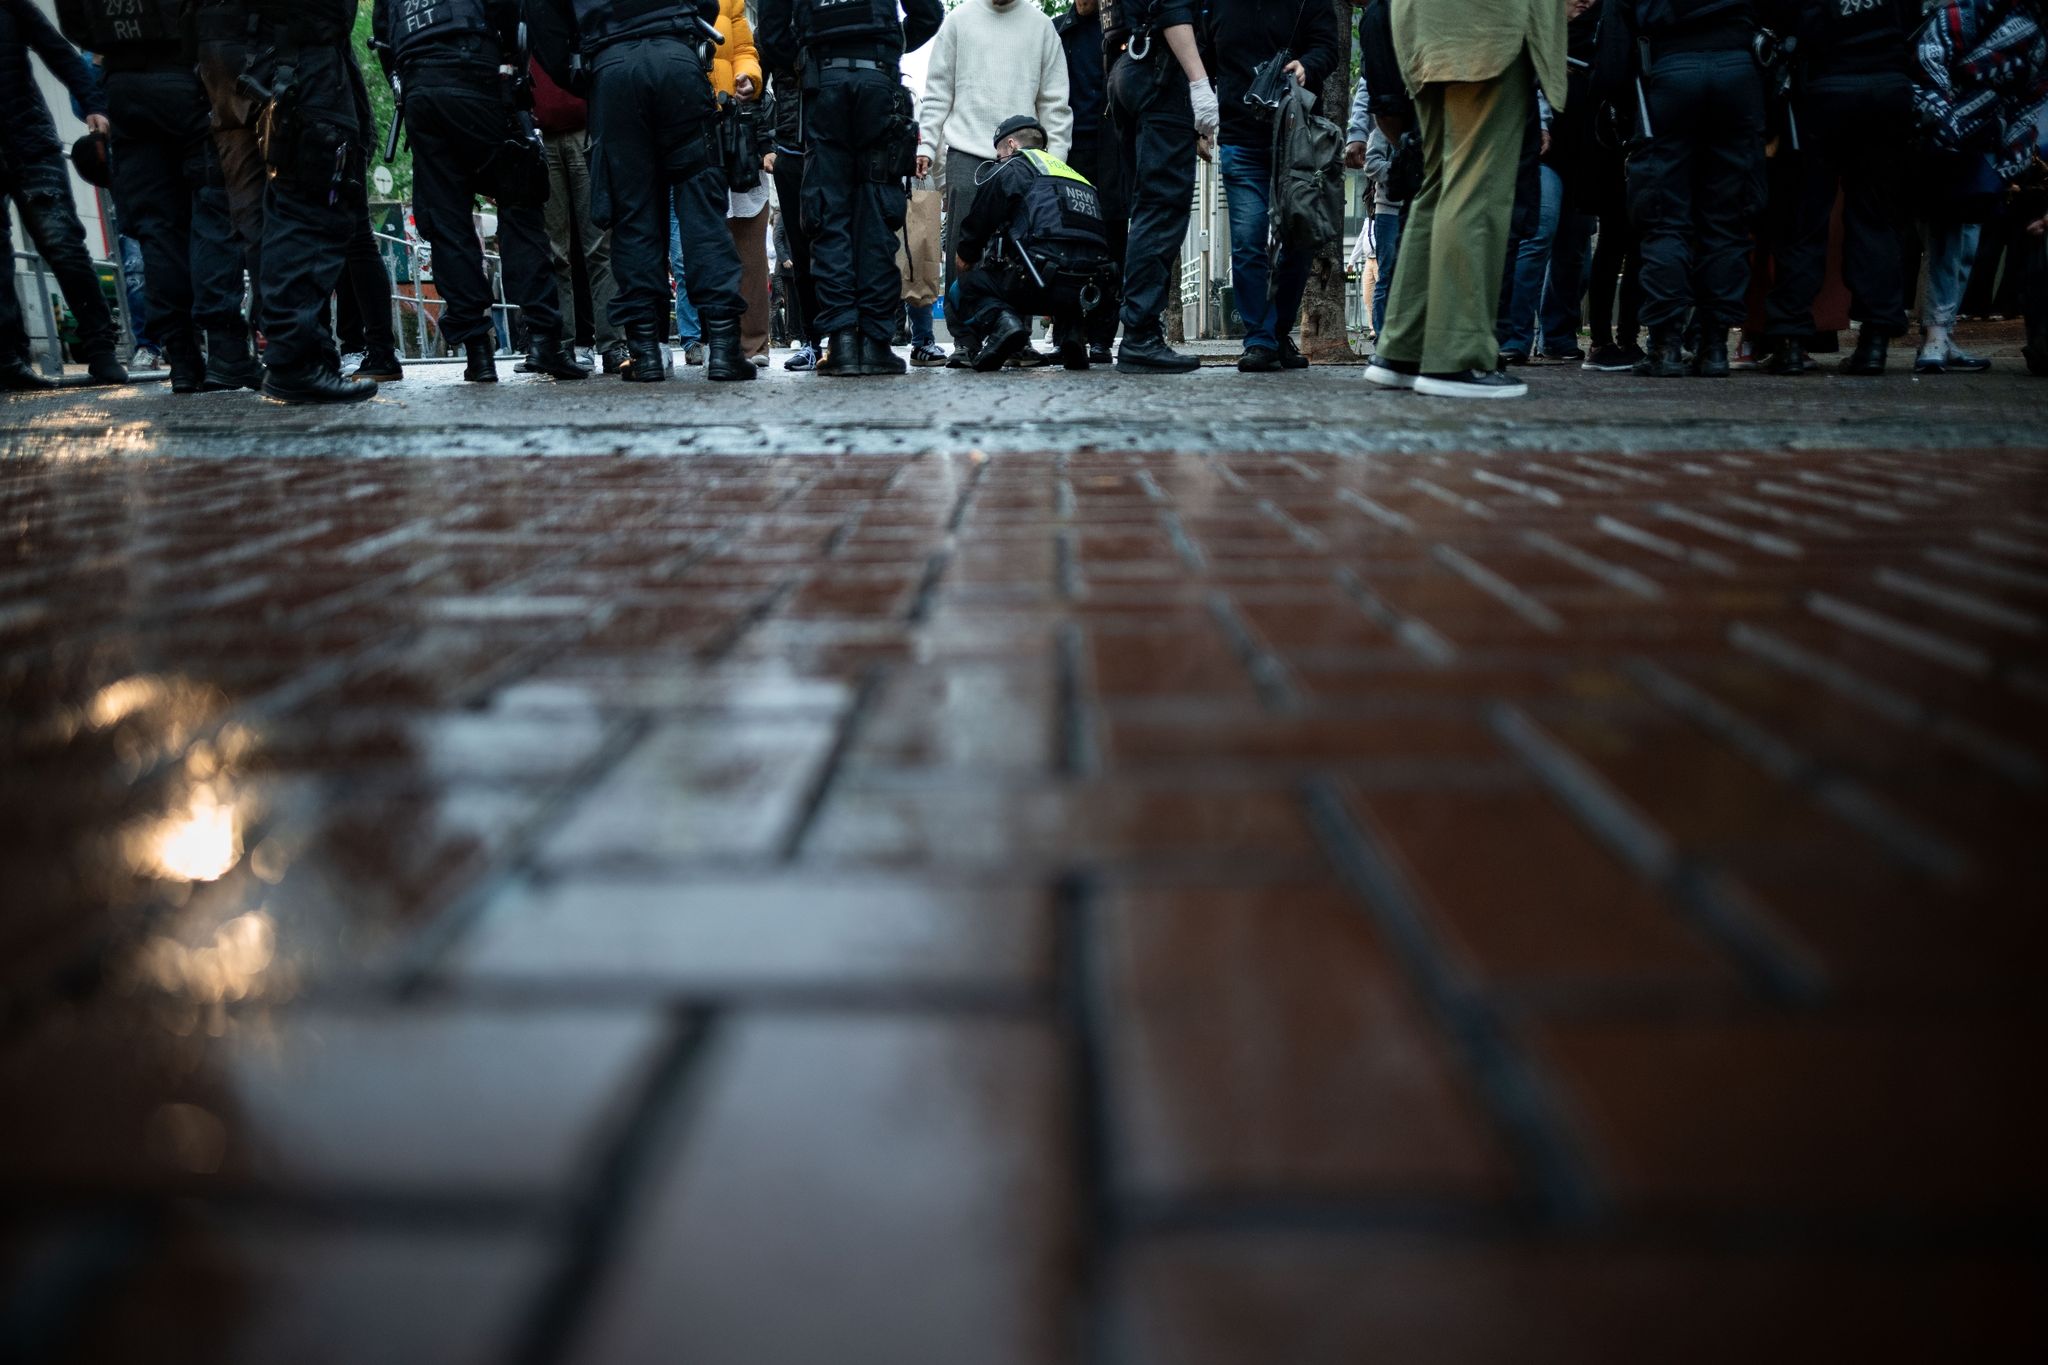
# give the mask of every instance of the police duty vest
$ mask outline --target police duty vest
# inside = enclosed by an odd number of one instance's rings
[[[390,40],[396,56],[401,59],[413,52],[464,37],[489,35],[492,30],[483,0],[391,0],[391,25]]]
[[[571,0],[583,49],[587,55],[618,40],[672,34],[694,36],[693,16],[703,15],[703,7],[692,0]],[[716,19],[716,7],[704,18]]]
[[[1004,174],[1031,176],[1014,208],[1006,234],[1011,241],[1034,253],[1043,252],[1068,264],[1106,257],[1109,250],[1099,192],[1085,177],[1045,151],[1033,149],[1022,152],[1005,165]]]
[[[57,23],[65,38],[82,49],[103,55],[122,54],[134,49],[175,50],[179,43],[178,0],[57,0]]]
[[[864,43],[893,43],[900,46],[902,39],[901,14],[896,0],[795,0],[794,18],[797,37],[801,47],[830,47]]]
[[[1903,53],[1907,45],[1906,33],[1901,28],[1896,0],[1819,0],[1809,36],[1820,47],[1831,53],[1893,45]]]

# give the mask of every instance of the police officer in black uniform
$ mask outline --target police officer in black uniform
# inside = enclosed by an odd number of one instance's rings
[[[915,158],[914,106],[900,76],[900,58],[934,37],[945,17],[939,0],[867,0],[762,0],[756,43],[772,68],[800,64],[807,152],[801,211],[809,231],[817,307],[813,326],[830,341],[817,373],[838,376],[902,374],[907,368],[891,345],[902,310],[896,234],[906,219],[905,161]]]
[[[1198,149],[1213,145],[1221,118],[1218,103],[1195,39],[1198,0],[1101,0],[1105,55],[1111,62],[1107,102],[1122,143],[1123,165],[1128,169],[1132,211],[1124,273],[1123,334],[1116,367],[1125,372],[1188,372],[1199,368],[1199,358],[1174,351],[1166,342],[1163,315],[1192,203]]]
[[[613,263],[618,289],[610,310],[626,341],[629,359],[621,377],[631,382],[657,382],[668,378],[668,245],[671,204],[681,233],[689,298],[702,319],[708,379],[751,382],[757,372],[741,350],[739,327],[744,310],[738,257],[725,220],[728,193],[715,133],[716,104],[700,44],[718,12],[716,0],[535,0],[528,16],[534,30],[534,55],[557,84],[589,99],[593,192],[598,217],[612,230]]]
[[[1796,374],[1810,368],[1803,345],[1815,331],[1812,307],[1824,278],[1830,221],[1838,185],[1843,199],[1842,276],[1851,293],[1851,314],[1862,323],[1857,347],[1840,367],[1846,374],[1875,375],[1884,372],[1890,340],[1905,334],[1908,325],[1903,274],[1898,156],[1913,134],[1910,36],[1920,20],[1918,0],[1799,0],[1794,58],[1800,71],[1792,105],[1801,142],[1788,237],[1776,245],[1776,273],[1768,304],[1767,333],[1774,350],[1761,366],[1771,373]]]
[[[1029,344],[1031,316],[1052,316],[1059,359],[1068,370],[1086,370],[1091,363],[1084,318],[1105,306],[1115,278],[1099,195],[1085,177],[1045,152],[1046,133],[1035,117],[1020,114],[1005,121],[996,132],[997,165],[980,186],[956,238],[956,281],[948,302],[948,315],[966,322],[979,340],[972,357],[973,369],[994,371]]]
[[[247,326],[240,312],[243,264],[227,226],[221,200],[209,192],[221,179],[211,143],[208,103],[181,32],[179,0],[68,0],[59,6],[59,20],[69,38],[100,57],[111,128],[111,185],[122,230],[141,244],[150,335],[164,350],[174,393],[261,386],[261,372],[250,352]]]
[[[216,129],[249,123],[263,162],[262,233],[257,275],[258,323],[265,336],[263,395],[293,404],[361,401],[376,394],[374,381],[342,378],[329,316],[329,302],[342,276],[350,237],[368,210],[365,182],[373,130],[367,95],[351,46],[356,0],[237,0],[201,10],[202,77],[215,110]],[[237,45],[246,53],[246,66],[233,86],[223,85],[221,64]],[[221,149],[224,169],[245,151],[237,137]],[[207,33],[228,35],[207,53]],[[229,175],[230,195],[247,194]]]
[[[1639,376],[1678,377],[1687,373],[1681,344],[1688,315],[1696,313],[1700,337],[1691,372],[1713,378],[1728,375],[1727,332],[1744,318],[1752,228],[1764,202],[1765,94],[1761,71],[1751,48],[1759,25],[1755,0],[1621,0],[1609,4],[1601,35],[1600,84],[1609,101],[1632,115],[1634,138],[1627,166],[1632,214],[1641,234],[1641,316],[1650,329],[1650,350],[1634,369]]]
[[[440,323],[443,337],[466,351],[465,381],[497,382],[493,297],[471,213],[477,193],[496,199],[505,296],[519,306],[529,334],[527,369],[565,380],[589,376],[562,345],[559,299],[541,207],[547,193],[544,154],[519,98],[527,78],[516,0],[374,0],[373,27],[387,76],[395,75],[413,155],[415,218],[433,249],[435,281],[446,304]]]

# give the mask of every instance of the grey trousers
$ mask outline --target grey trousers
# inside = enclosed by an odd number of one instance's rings
[[[581,239],[592,307],[595,348],[600,353],[623,344],[623,336],[609,313],[617,289],[611,265],[611,237],[609,231],[600,232],[592,222],[587,130],[548,135],[545,139],[551,187],[543,215],[558,289],[564,342],[570,344],[580,331],[570,255],[575,239]]]
[[[956,234],[972,207],[978,188],[977,175],[993,160],[950,148],[946,150],[944,165],[943,279],[948,290],[956,279],[955,250]]]

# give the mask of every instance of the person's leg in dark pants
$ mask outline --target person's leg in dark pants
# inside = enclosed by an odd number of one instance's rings
[[[1539,314],[1539,349],[1549,358],[1573,360],[1584,358],[1577,339],[1583,323],[1583,301],[1595,219],[1590,214],[1574,209],[1568,185],[1566,203],[1557,227]]]
[[[794,286],[789,299],[790,326],[793,334],[814,345],[820,340],[816,326],[816,294],[813,276],[811,235],[805,226],[801,209],[806,155],[778,150],[774,174],[778,198],[782,206],[784,236],[789,249]]]
[[[74,206],[67,165],[55,157],[28,161],[15,169],[13,200],[24,230],[55,279],[78,324],[75,354],[87,360],[95,382],[124,383],[128,375],[115,358],[117,330],[86,246],[84,230]]]
[[[256,297],[251,301],[250,317],[260,325],[261,248],[264,236],[263,214],[267,177],[255,131],[256,106],[236,85],[251,53],[242,37],[210,36],[204,31],[208,22],[236,13],[230,7],[200,11],[201,38],[196,69],[210,105],[210,129],[226,205]]]
[[[406,130],[413,149],[415,220],[432,248],[435,284],[445,303],[441,318],[441,334],[452,348],[465,348],[476,339],[495,336],[492,320],[493,295],[473,217],[479,170],[485,157],[503,137],[504,112],[500,101],[464,86],[436,84],[407,89]]]
[[[188,145],[195,113],[203,120],[203,99],[195,80],[185,72],[123,71],[107,76],[114,198],[124,232],[139,242],[143,251],[145,300],[153,339],[166,355],[175,392],[196,392],[203,385],[203,357],[195,334],[191,228],[194,187],[187,175]]]
[[[1122,266],[1126,256],[1129,230],[1128,191],[1121,162],[1121,143],[1113,130],[1105,127],[1092,136],[1075,142],[1069,163],[1095,186],[1102,205],[1105,236],[1109,258],[1118,265],[1104,287],[1104,299],[1086,321],[1089,347],[1099,359],[1106,359],[1116,336],[1122,300]]]
[[[1125,260],[1122,320],[1124,331],[1122,366],[1143,353],[1158,354],[1161,364],[1139,367],[1187,370],[1192,356],[1166,360],[1164,315],[1192,202],[1195,180],[1195,131],[1188,89],[1163,53],[1157,53],[1145,64],[1123,55],[1111,73],[1109,100],[1122,137],[1132,189],[1132,213]]]
[[[1896,189],[1894,149],[1908,141],[1913,119],[1910,88],[1904,77],[1864,78],[1854,97],[1834,101],[1843,118],[1827,122],[1825,134],[1831,147],[1838,147],[1843,187],[1843,278],[1852,296],[1852,315],[1862,323],[1863,334],[1847,368],[1867,374],[1882,369],[1890,341],[1908,332],[1906,288],[1900,249],[1904,216]]]
[[[1756,61],[1746,51],[1710,54],[1702,73],[1705,117],[1696,125],[1700,143],[1694,169],[1692,208],[1697,249],[1696,301],[1704,328],[1727,329],[1741,325],[1745,315],[1753,231],[1765,199],[1764,96]]]

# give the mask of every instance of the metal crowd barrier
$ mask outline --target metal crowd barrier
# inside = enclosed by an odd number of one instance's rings
[[[26,263],[30,268],[27,277],[33,281],[36,306],[41,318],[43,346],[38,361],[45,377],[62,378],[64,371],[63,343],[53,291],[62,294],[44,260],[35,251],[11,251],[8,287],[16,289],[18,302],[23,273],[18,266]],[[111,269],[117,284],[109,304],[117,325],[120,351],[124,358],[134,345],[134,335],[128,312],[124,277],[118,263],[95,258],[91,262],[96,274]]]
[[[422,290],[422,262],[430,257],[428,245],[382,232],[372,233],[389,282],[392,331],[401,359],[419,360],[453,354],[441,339],[439,323],[445,301]],[[500,356],[514,353],[514,317],[520,306],[505,301],[501,259],[496,253],[486,252],[483,257],[494,300],[491,307]]]

